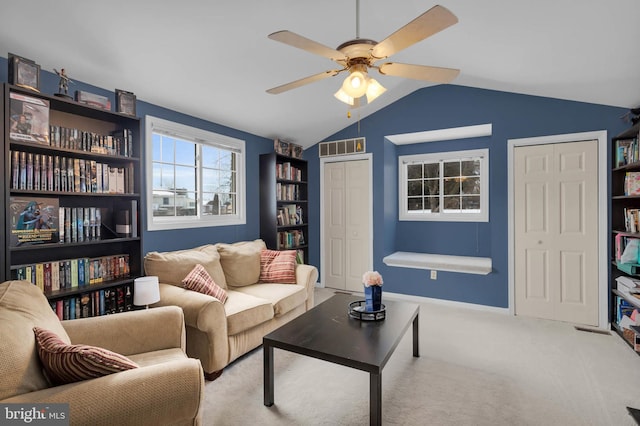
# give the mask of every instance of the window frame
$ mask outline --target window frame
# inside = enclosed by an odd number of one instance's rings
[[[239,139],[147,115],[145,119],[145,165],[146,177],[145,181],[147,216],[146,227],[149,231],[237,225],[246,225],[246,149],[244,140]],[[153,137],[154,133],[172,137],[194,143],[198,146],[205,145],[231,150],[237,153],[236,158],[236,213],[228,215],[203,215],[200,204],[197,216],[153,216]],[[202,167],[200,155],[196,155],[196,183],[197,203],[201,204],[203,189]],[[201,152],[199,147],[197,152]]]
[[[482,149],[440,152],[398,156],[399,178],[398,186],[399,198],[399,204],[398,209],[400,221],[440,221],[463,222],[489,222],[489,148]],[[472,159],[480,159],[480,212],[474,213],[455,213],[439,212],[435,213],[417,212],[410,212],[407,205],[408,195],[408,187],[407,166],[416,163],[441,163],[453,160],[469,160]],[[439,190],[440,206],[444,206],[444,192]],[[445,177],[440,173],[439,180],[441,188]]]

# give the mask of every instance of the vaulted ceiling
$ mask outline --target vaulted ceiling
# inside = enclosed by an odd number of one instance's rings
[[[122,0],[94,1],[60,0],[20,0],[1,4],[0,56],[12,52],[36,61],[45,71],[64,67],[71,78],[111,90],[118,88],[134,92],[138,99],[268,138],[279,137],[307,147],[429,83],[375,74],[375,78],[389,90],[374,102],[352,111],[351,119],[347,117],[348,106],[332,97],[343,81],[344,74],[277,95],[266,94],[266,89],[336,67],[330,60],[268,39],[266,35],[284,28],[333,48],[356,36],[356,0],[328,0],[312,2],[296,0],[188,0],[178,1]],[[459,23],[390,57],[392,61],[461,69],[460,74],[453,84],[631,108],[640,105],[640,3],[636,0],[533,0],[467,0],[417,1],[361,0],[359,36],[379,41],[438,3],[457,15]]]

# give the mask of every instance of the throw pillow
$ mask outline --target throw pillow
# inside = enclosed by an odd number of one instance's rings
[[[261,265],[259,281],[265,283],[271,283],[296,284],[296,251],[292,250],[280,251],[264,249],[261,253],[260,261]]]
[[[224,303],[226,302],[228,296],[224,289],[217,285],[206,270],[201,264],[197,264],[191,271],[182,281],[185,288],[191,290],[212,296]]]
[[[126,357],[103,348],[80,344],[74,345],[65,343],[58,335],[51,331],[37,327],[33,328],[36,340],[37,351],[47,376],[54,386],[100,377],[114,373],[131,369],[138,368],[138,365]]]
[[[243,241],[231,244],[223,243],[216,244],[220,256],[220,260],[227,284],[231,286],[239,287],[254,284],[259,281],[260,271],[260,256],[261,250],[266,249],[266,245],[263,240],[259,239],[252,241]]]
[[[220,260],[220,256],[215,245],[210,244],[190,249],[180,250],[165,252],[151,252],[146,255],[144,259],[144,266],[146,275],[158,276],[160,283],[169,284],[177,286],[181,286],[182,279],[193,269],[196,264],[201,264],[218,285],[223,288],[227,287],[225,276]]]

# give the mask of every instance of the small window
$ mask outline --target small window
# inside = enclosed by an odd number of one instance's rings
[[[399,219],[409,221],[429,220],[440,221],[471,221],[484,222],[488,221],[488,149],[449,152],[404,156],[399,157],[400,181]]]
[[[244,181],[245,145],[244,141],[153,117],[146,116],[147,198],[148,230],[172,229],[239,224],[245,224],[245,192]]]

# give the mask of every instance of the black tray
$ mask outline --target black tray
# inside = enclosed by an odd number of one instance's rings
[[[355,319],[366,321],[378,321],[386,319],[386,307],[383,303],[381,310],[369,311],[365,310],[365,300],[358,300],[360,301],[351,302],[349,305],[349,316]]]

